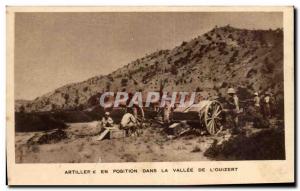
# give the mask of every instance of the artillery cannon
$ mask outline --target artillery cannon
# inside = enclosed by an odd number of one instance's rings
[[[172,121],[175,122],[186,121],[189,123],[200,123],[200,127],[206,128],[209,134],[214,135],[220,132],[223,128],[223,124],[222,124],[224,116],[223,113],[223,108],[221,103],[216,100],[203,100],[196,104],[189,105],[184,107],[179,107],[175,109],[174,110],[172,114]]]

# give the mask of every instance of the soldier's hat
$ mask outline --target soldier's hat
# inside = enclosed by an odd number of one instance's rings
[[[227,92],[227,94],[235,94],[236,93],[234,88],[229,88]]]

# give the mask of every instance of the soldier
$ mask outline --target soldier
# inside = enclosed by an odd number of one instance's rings
[[[257,92],[255,92],[254,95],[253,102],[254,100],[254,105],[257,111],[259,111],[260,107],[260,98]]]
[[[264,102],[264,116],[269,118],[271,114],[270,107],[270,98],[271,100],[270,95],[270,93],[268,92],[265,93]]]
[[[228,107],[228,112],[230,116],[234,126],[233,131],[239,130],[238,129],[238,114],[240,110],[239,107],[239,100],[237,96],[234,88],[229,88],[227,92],[227,93],[229,96],[228,101],[227,99]]]
[[[136,118],[132,113],[133,113],[133,110],[128,108],[126,113],[123,116],[121,120],[120,127],[126,131],[126,135],[129,136],[129,135],[133,135],[137,134],[137,133],[136,129],[137,131],[138,122]]]
[[[113,123],[114,123],[111,117],[110,118],[110,113],[109,112],[105,112],[104,116],[101,121],[101,124],[103,128],[109,127],[113,127]]]
[[[168,126],[171,120],[172,110],[173,109],[171,105],[171,103],[167,102],[164,108],[163,113],[163,117],[164,123]]]
[[[109,112],[105,112],[104,116],[103,117],[99,123],[98,123],[96,127],[97,127],[98,130],[99,128],[99,133],[100,133],[104,132],[107,128],[112,127],[113,127],[114,123],[114,122],[110,116],[110,113]],[[100,140],[103,138],[100,138],[101,136],[100,134],[100,136],[98,140]]]
[[[235,109],[233,110],[239,111],[239,100],[237,96],[234,88],[229,88],[227,92],[227,93],[229,96],[229,105],[230,109]]]
[[[265,128],[269,127],[269,123],[267,119],[266,121],[264,117],[262,114],[261,104],[259,95],[256,91],[254,94],[253,102],[254,104],[248,107],[246,111],[247,117],[247,119],[251,119],[251,120],[253,123],[253,127],[258,128]],[[262,103],[263,105],[263,102]]]
[[[277,102],[275,97],[273,93],[271,91],[270,93],[270,98],[269,102],[270,110],[270,117],[272,117],[276,116],[276,108]]]

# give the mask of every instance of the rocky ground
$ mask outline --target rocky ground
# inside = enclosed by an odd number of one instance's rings
[[[107,139],[100,141],[95,140],[99,136],[93,135],[97,133],[96,122],[89,123],[78,123],[70,124],[69,128],[65,130],[68,134],[68,138],[51,144],[29,144],[28,140],[36,134],[43,134],[41,133],[16,133],[16,159],[17,163],[49,163],[53,162],[68,163],[73,163],[88,162],[92,163],[99,162],[139,162],[172,161],[187,161],[208,160],[203,154],[213,141],[212,137],[187,136],[174,139],[170,139],[163,133],[161,128],[154,126],[145,128],[142,135],[138,137],[129,137],[117,139]]]
[[[106,139],[101,141],[97,141],[99,128],[98,130],[96,126],[97,122],[81,123],[71,123],[67,129],[59,131],[57,136],[50,136],[49,134],[43,139],[39,138],[46,132],[24,133],[16,133],[16,163],[72,163],[123,162],[141,162],[194,161],[217,160],[251,160],[251,157],[265,156],[259,153],[267,153],[267,158],[274,157],[271,159],[282,159],[284,156],[284,138],[282,128],[278,127],[278,122],[273,121],[273,125],[267,129],[254,129],[249,124],[243,128],[243,133],[236,135],[232,135],[227,131],[221,132],[218,136],[190,134],[175,138],[171,138],[164,132],[160,126],[153,124],[146,124],[143,134],[138,137],[130,137],[115,139]],[[264,151],[260,152],[259,148],[264,149],[262,143],[268,152]],[[36,140],[40,140],[39,144]]]

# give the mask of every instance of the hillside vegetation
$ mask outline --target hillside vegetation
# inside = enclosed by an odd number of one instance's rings
[[[247,98],[249,92],[258,91],[262,93],[270,88],[275,95],[283,93],[283,33],[282,29],[271,30],[255,30],[239,29],[228,26],[223,27],[216,27],[210,31],[187,42],[183,42],[178,46],[170,50],[160,50],[138,59],[113,72],[108,75],[99,75],[79,83],[68,84],[33,100],[29,102],[21,102],[24,104],[16,104],[16,111],[23,111],[27,112],[38,111],[85,109],[97,104],[97,99],[102,92],[109,91],[125,91],[130,92],[141,91],[145,92],[152,91],[159,91],[160,85],[164,83],[164,91],[195,91],[204,97],[208,97],[216,95],[224,95],[227,88],[231,86],[237,88],[241,97]]]

